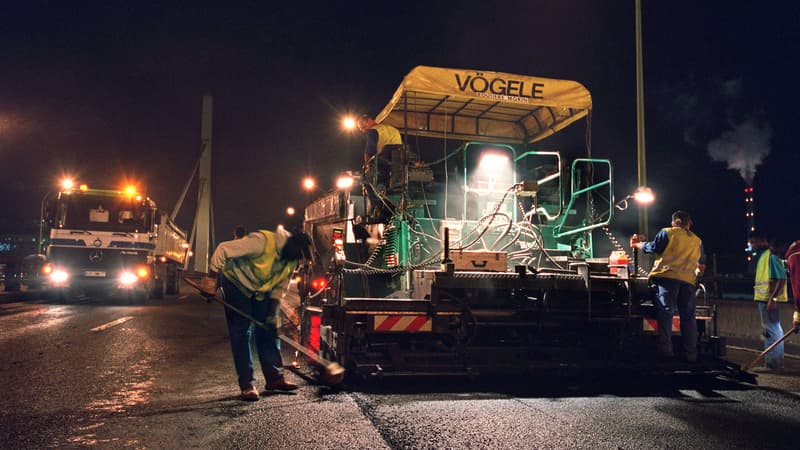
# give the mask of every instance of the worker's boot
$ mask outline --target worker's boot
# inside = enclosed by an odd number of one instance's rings
[[[265,387],[266,390],[292,391],[298,389],[298,385],[294,384],[290,382],[286,381],[284,377],[282,377],[272,381],[267,381]]]
[[[257,389],[251,385],[248,387],[241,390],[241,399],[247,401],[256,401],[259,399],[259,395]]]

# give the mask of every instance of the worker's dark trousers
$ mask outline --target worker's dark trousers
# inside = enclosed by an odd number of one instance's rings
[[[246,295],[222,275],[221,286],[225,297],[225,301],[251,315],[257,320],[265,324],[269,331],[256,326],[248,319],[225,307],[225,313],[235,368],[238,376],[238,382],[241,389],[252,387],[255,380],[251,346],[251,339],[254,335],[260,364],[266,381],[273,382],[281,378],[282,360],[280,350],[280,343],[275,322],[275,315],[278,302],[271,299],[267,296],[262,302]]]
[[[660,356],[669,358],[673,356],[672,337],[672,318],[677,307],[680,318],[680,329],[682,337],[685,358],[691,362],[697,359],[697,344],[698,334],[695,316],[695,287],[688,283],[676,279],[655,277],[651,280],[658,288],[656,305],[658,324],[658,344]]]

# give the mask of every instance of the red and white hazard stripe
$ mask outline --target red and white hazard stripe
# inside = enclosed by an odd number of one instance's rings
[[[657,319],[645,318],[643,321],[643,331],[658,331],[658,323]],[[672,317],[672,332],[680,332],[680,317]]]
[[[374,331],[421,332],[428,332],[432,331],[432,319],[425,315],[374,315]]]

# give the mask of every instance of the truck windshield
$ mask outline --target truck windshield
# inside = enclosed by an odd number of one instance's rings
[[[58,228],[122,232],[144,232],[148,231],[150,223],[147,206],[134,198],[123,195],[104,195],[82,194],[73,193],[69,195],[62,195],[58,202],[57,224]]]

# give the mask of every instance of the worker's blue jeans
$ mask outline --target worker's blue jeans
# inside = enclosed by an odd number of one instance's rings
[[[262,371],[267,382],[274,382],[282,377],[281,369],[282,363],[279,340],[275,320],[278,303],[267,296],[262,302],[246,295],[222,275],[221,284],[226,302],[251,315],[260,322],[265,323],[268,330],[255,326],[251,321],[226,307],[225,313],[235,368],[238,376],[238,382],[241,389],[252,387],[255,380],[251,344],[251,337],[255,337],[256,348]]]
[[[774,309],[770,312],[767,308],[768,303],[765,301],[758,301],[757,303],[760,315],[762,327],[762,337],[764,349],[767,348],[784,335],[780,320],[780,305],[776,304]],[[784,347],[783,341],[771,351],[765,355],[764,362],[767,367],[774,369],[779,369],[783,367]]]
[[[675,310],[678,310],[680,318],[680,328],[683,344],[684,356],[689,361],[697,360],[697,344],[698,334],[695,316],[695,287],[688,283],[676,279],[655,277],[651,280],[658,288],[656,305],[658,324],[658,350],[662,357],[669,358],[673,357],[672,334],[672,320]]]

